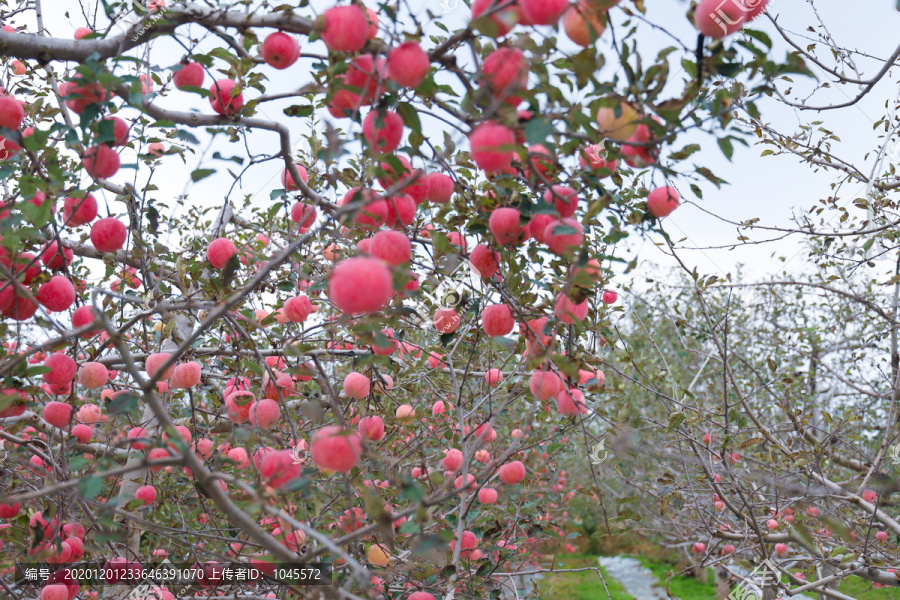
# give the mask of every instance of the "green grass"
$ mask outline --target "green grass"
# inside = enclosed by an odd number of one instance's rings
[[[887,600],[900,599],[900,594],[896,587],[877,589],[871,588],[873,583],[858,577],[847,577],[838,588],[839,591],[858,600]]]
[[[538,581],[538,590],[541,598],[550,598],[564,600],[607,600],[607,593],[600,578],[595,571],[581,571],[546,575]],[[557,558],[556,568],[571,568],[598,567],[603,575],[612,600],[634,600],[631,596],[625,593],[621,585],[613,579],[599,566],[597,557],[588,555],[562,555]]]
[[[709,568],[708,575],[708,583],[704,583],[694,577],[683,575],[676,575],[668,582],[670,591],[681,600],[708,600],[715,597],[715,582],[713,570]],[[669,573],[676,570],[674,565],[666,562],[642,556],[632,556],[653,573],[662,588],[665,588]]]
[[[537,582],[541,598],[550,598],[556,600],[607,600],[607,594],[595,571],[582,571],[547,575]],[[681,600],[709,600],[715,597],[714,573],[710,568],[707,584],[692,577],[684,575],[676,575],[669,582],[669,588],[673,594]],[[850,577],[845,579],[839,587],[839,591],[858,600],[900,600],[900,590],[893,588],[874,589],[869,581],[856,577]],[[669,572],[674,571],[676,566],[665,561],[638,555],[627,555],[636,559],[653,573],[662,588],[664,588]],[[556,568],[567,568],[598,567],[597,556],[578,554],[576,555],[560,555],[557,560]],[[633,600],[616,580],[610,577],[604,569],[600,568],[605,580],[612,600]]]

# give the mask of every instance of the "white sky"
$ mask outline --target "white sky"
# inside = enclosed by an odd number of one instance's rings
[[[737,236],[734,228],[705,213],[701,208],[736,222],[758,217],[762,224],[789,226],[792,214],[804,213],[821,198],[829,196],[835,175],[813,171],[793,156],[760,157],[761,147],[744,148],[736,143],[733,163],[726,161],[711,136],[691,134],[680,139],[675,148],[697,140],[704,148],[691,157],[731,183],[720,191],[703,184],[704,200],[695,200],[684,181],[676,184],[689,201],[666,220],[665,226],[675,240],[686,236],[685,246],[715,246],[734,242]],[[863,157],[878,145],[877,134],[871,124],[886,113],[885,102],[896,96],[896,83],[888,76],[856,107],[816,114],[788,109],[772,98],[759,101],[764,119],[786,134],[818,118],[843,140],[832,151],[869,172],[875,156]],[[900,16],[891,0],[868,0],[865,9],[827,0],[819,0],[816,8],[838,44],[873,56],[886,57],[895,49]],[[723,274],[743,262],[750,277],[761,277],[779,269],[781,264],[769,258],[773,251],[790,257],[798,253],[800,236],[785,241],[730,250],[689,251],[681,254],[702,273]],[[692,49],[696,44],[696,31],[684,16],[689,3],[670,0],[646,0],[650,21],[664,25]],[[808,1],[778,0],[770,9],[785,29],[801,36],[815,36],[804,30],[818,23]],[[59,37],[70,37],[76,27],[86,25],[74,1],[43,0],[48,30]],[[177,156],[167,156],[154,181],[163,188],[155,196],[167,199],[180,194],[198,159],[190,156],[186,167]],[[192,202],[216,207],[233,180],[223,169],[237,165],[221,161],[209,161],[222,172],[187,188]],[[471,12],[459,0],[425,0],[414,4],[423,23],[428,20],[425,10],[430,9],[451,31],[465,24]],[[287,71],[277,71],[264,65],[260,68],[269,76],[268,93],[293,90],[308,82],[312,59],[303,58]],[[258,193],[257,203],[270,204],[269,191],[281,187],[278,178],[282,167],[278,161],[270,161],[251,170],[243,190]],[[207,100],[176,91],[158,100],[162,106],[184,110],[196,108],[207,114],[211,113]],[[152,54],[155,64],[164,67],[177,63],[184,52],[169,40],[155,41]],[[280,111],[292,101],[266,104],[259,114],[287,122],[296,136],[309,127],[308,120],[284,117]],[[649,58],[671,42],[663,34],[642,25],[641,53]],[[675,264],[652,245],[659,235],[643,241],[634,240],[642,261],[667,265]],[[840,102],[857,93],[858,85],[835,86],[812,97],[817,104]],[[251,150],[274,153],[277,149],[276,135],[262,131],[249,137]],[[765,16],[756,25],[770,34],[775,44],[775,58],[783,58],[785,45]],[[608,59],[601,76],[609,76],[616,64],[607,32],[599,42]],[[864,79],[873,75],[881,66],[879,62],[854,55]],[[323,42],[310,43],[301,39],[302,53],[325,54]],[[853,195],[862,195],[862,186],[842,190],[842,198],[849,205]],[[425,27],[425,48],[431,48],[427,35],[443,33],[433,22]],[[425,131],[435,131],[438,141],[443,129],[423,117]],[[244,153],[243,147],[224,148],[216,147],[225,157]],[[560,34],[560,48],[577,52],[577,48]],[[681,79],[673,73],[671,95],[678,94]],[[794,77],[796,91],[809,87],[802,77]],[[802,255],[789,262],[788,268],[803,268]],[[621,24],[624,16],[620,9],[613,9],[614,21]],[[822,49],[817,56],[831,66],[830,54]],[[333,3],[314,1],[313,5],[319,12]],[[123,169],[114,181],[131,177],[132,172]],[[123,214],[123,207],[113,207],[113,213]],[[465,143],[457,132],[455,138],[462,147]],[[760,232],[751,235],[757,240],[766,235]],[[464,62],[468,53],[460,52],[459,59]],[[444,14],[442,6],[456,7]],[[122,163],[134,162],[124,155]],[[539,28],[545,36],[549,28]]]

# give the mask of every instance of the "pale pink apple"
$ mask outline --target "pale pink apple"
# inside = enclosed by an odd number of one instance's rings
[[[313,461],[322,469],[330,471],[343,472],[351,470],[358,463],[361,453],[361,441],[359,433],[354,431],[345,431],[337,426],[325,426],[313,435],[310,446],[310,451]]]

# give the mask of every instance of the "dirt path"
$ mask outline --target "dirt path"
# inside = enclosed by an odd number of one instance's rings
[[[669,600],[664,590],[658,583],[657,579],[650,570],[642,566],[637,559],[620,556],[614,557],[599,557],[599,563],[606,571],[609,576],[619,581],[627,593],[637,600]]]

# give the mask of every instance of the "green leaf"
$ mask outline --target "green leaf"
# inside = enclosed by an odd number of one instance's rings
[[[730,162],[732,159],[734,149],[731,140],[728,138],[718,138],[718,144],[723,153]]]
[[[135,392],[125,392],[117,396],[105,404],[110,415],[119,415],[129,413],[135,409],[138,405],[140,398]]]
[[[306,106],[298,105],[294,105],[283,109],[283,112],[286,116],[291,117],[308,117],[312,115],[314,108],[312,105]]]
[[[197,169],[191,173],[191,178],[193,182],[197,182],[217,172],[213,169]]]
[[[103,491],[103,480],[99,477],[91,475],[79,480],[79,492],[82,497],[87,500],[90,500],[98,496]]]
[[[408,103],[402,102],[397,104],[397,112],[401,117],[405,125],[415,132],[420,133],[422,132],[421,125],[417,112],[413,106]]]
[[[664,430],[666,432],[671,432],[681,424],[685,419],[685,414],[682,412],[675,412],[670,415],[668,423]]]
[[[199,140],[191,133],[187,131],[183,130],[177,130],[174,135],[175,138],[189,143],[195,145],[199,144]]]
[[[155,236],[158,235],[159,221],[159,213],[157,209],[150,203],[147,207],[146,212],[149,223],[148,230],[150,234]]]
[[[525,136],[528,144],[537,144],[543,142],[554,131],[552,123],[546,120],[538,118],[532,118],[525,124]]]

